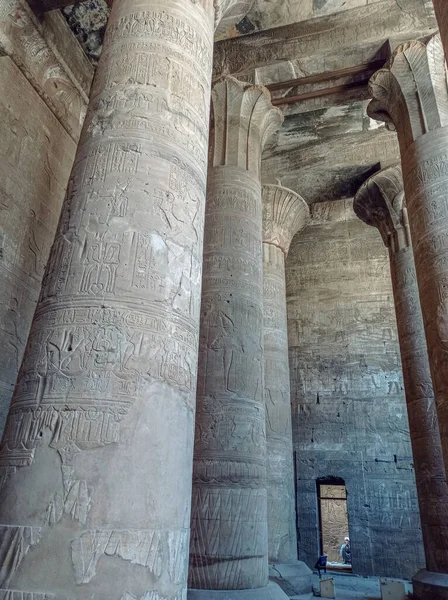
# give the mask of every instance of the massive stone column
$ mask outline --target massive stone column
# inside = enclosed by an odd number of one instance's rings
[[[199,325],[203,224],[207,159],[214,10],[212,0],[117,0],[113,3],[103,50],[60,221],[0,450],[0,596],[81,600],[185,600],[187,575],[197,352]]]
[[[196,425],[193,476],[192,522],[190,556],[189,599],[209,599],[214,593],[227,599],[240,597],[237,590],[245,590],[245,596],[259,600],[272,597],[272,584],[268,586],[268,564],[265,415],[263,392],[262,202],[260,178],[261,154],[264,144],[281,123],[281,112],[271,106],[269,94],[265,88],[245,84],[229,77],[219,81],[212,92],[214,121],[207,195],[203,271]],[[274,585],[275,594],[283,598],[281,590]]]
[[[264,389],[266,413],[268,525],[270,575],[281,583],[286,580],[297,594],[311,590],[310,570],[305,564],[298,562],[296,524],[295,495],[291,413],[286,302],[285,261],[293,236],[307,225],[309,218],[308,204],[296,193],[279,185],[264,185],[262,190],[263,200],[263,279],[264,315]]]
[[[442,42],[444,47],[445,55],[448,61],[448,4],[446,0],[433,0],[434,7],[437,20],[441,35]]]
[[[379,70],[371,79],[370,88],[373,99],[369,106],[369,115],[385,122],[397,131],[400,148],[404,187],[414,251],[415,264],[431,373],[446,474],[448,463],[448,239],[448,97],[444,56],[440,36],[433,36],[427,43],[412,42],[399,46],[384,69]],[[415,578],[415,589],[417,597],[448,598],[448,574],[437,576],[430,571],[424,571]]]
[[[384,169],[367,180],[356,194],[354,202],[354,209],[358,217],[370,225],[377,227],[389,252],[390,263],[407,405],[416,481],[427,570],[434,573],[448,573],[448,490],[446,481],[425,336],[406,207],[404,200],[402,173],[399,165]],[[418,576],[416,585],[417,598],[436,598],[433,589],[423,594]]]

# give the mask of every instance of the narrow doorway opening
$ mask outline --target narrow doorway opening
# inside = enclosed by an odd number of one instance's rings
[[[347,494],[344,480],[340,478],[333,478],[321,478],[317,480],[317,488],[319,515],[320,548],[321,554],[327,556],[327,568],[336,570],[351,571],[351,551],[347,507]]]

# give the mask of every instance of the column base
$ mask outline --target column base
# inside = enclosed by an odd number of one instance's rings
[[[448,574],[438,573],[431,572],[425,569],[421,569],[412,579],[413,587],[413,594],[416,600],[448,600]]]
[[[312,571],[303,561],[297,561],[296,562],[284,564],[269,564],[269,576],[270,580],[278,584],[285,592],[289,596],[305,594],[311,592],[312,592]]]
[[[241,590],[214,590],[188,589],[187,600],[289,600],[288,596],[283,591],[277,584],[270,582],[266,587],[253,589]]]

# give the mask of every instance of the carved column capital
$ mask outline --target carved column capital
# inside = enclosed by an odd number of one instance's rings
[[[367,224],[376,227],[379,231],[385,244],[393,253],[411,245],[407,213],[404,197],[403,182],[401,167],[397,165],[383,169],[367,179],[359,189],[355,196],[353,205],[354,211],[359,218]]]
[[[226,76],[216,82],[212,91],[212,106],[214,122],[211,145],[212,151],[212,166],[235,166],[248,171],[258,177],[260,172],[262,150],[265,144],[272,135],[276,133],[283,120],[282,111],[272,106],[269,91],[264,87],[241,82],[230,76]]]
[[[448,124],[448,97],[445,60],[440,35],[436,34],[426,42],[414,41],[403,44],[397,48],[384,68],[376,72],[370,79],[369,86],[372,98],[367,110],[370,117],[384,122],[397,131],[402,153],[417,139],[432,130],[441,128]]]
[[[263,242],[277,246],[287,255],[291,241],[294,235],[308,224],[310,216],[309,208],[306,202],[300,195],[289,189],[279,185],[265,184],[262,189],[263,207]]]
[[[254,3],[254,0],[214,0],[215,18],[215,35],[218,36],[226,31],[230,27],[234,25],[244,18]]]

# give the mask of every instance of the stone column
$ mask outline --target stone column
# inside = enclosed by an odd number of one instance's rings
[[[266,141],[282,122],[281,111],[272,107],[266,88],[249,85],[229,77],[218,81],[212,93],[214,122],[207,194],[203,269],[196,426],[193,475],[192,523],[190,557],[189,599],[206,599],[222,595],[225,599],[238,598],[242,589],[245,597],[258,600],[285,596],[273,583],[268,586],[268,563],[265,412],[263,394],[262,201],[260,178],[261,152]]]
[[[206,178],[214,11],[212,0],[117,0],[113,3],[103,50],[60,221],[0,450],[0,596],[81,600],[182,600],[186,597],[198,332],[199,324],[204,202]]]
[[[311,571],[303,562],[298,563],[296,525],[295,495],[288,350],[285,271],[285,260],[293,236],[307,225],[309,218],[308,204],[296,193],[279,185],[264,185],[262,190],[263,202],[264,348],[264,389],[266,412],[268,527],[270,576],[282,585],[284,581],[291,585],[295,594],[311,591]]]
[[[427,571],[434,573],[448,573],[448,490],[446,481],[425,336],[406,207],[404,201],[402,173],[399,165],[384,169],[367,180],[356,194],[354,202],[354,209],[359,218],[368,224],[377,227],[389,251],[390,263],[407,405],[414,464]],[[420,581],[421,573],[415,583],[418,598],[435,598],[433,590],[422,594]]]
[[[448,3],[444,0],[433,0],[434,7],[437,20],[446,57],[448,62]]]

